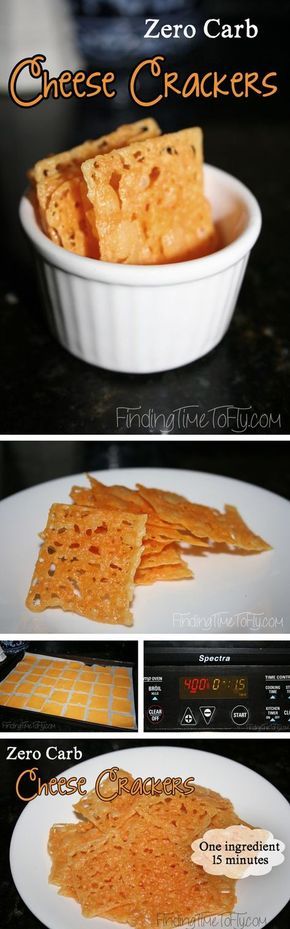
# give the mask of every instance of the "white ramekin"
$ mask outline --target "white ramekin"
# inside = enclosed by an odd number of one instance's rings
[[[252,193],[234,177],[214,167],[205,165],[205,191],[212,205],[214,220],[226,246],[208,257],[172,264],[152,266],[122,265],[104,262],[76,255],[54,244],[40,229],[29,196],[23,196],[20,205],[20,218],[25,231],[34,246],[50,328],[64,347],[73,354],[91,364],[118,372],[144,374],[176,368],[198,359],[218,344],[227,329],[234,311],[250,252],[259,235],[261,224],[260,208]]]

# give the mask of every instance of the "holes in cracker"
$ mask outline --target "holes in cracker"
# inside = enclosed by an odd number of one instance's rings
[[[117,171],[113,171],[111,176],[110,179],[110,184],[117,194],[118,192],[119,194],[119,188],[121,177],[121,176]]]
[[[78,597],[79,598],[81,598],[81,592],[78,584],[74,577],[68,577],[68,580],[70,583],[71,584],[74,595]]]
[[[157,180],[160,175],[160,169],[156,166],[154,166],[150,172],[150,176],[149,174],[151,184],[152,184]]]
[[[82,506],[74,508],[56,503],[51,510],[45,534],[46,542],[43,550],[44,560],[42,571],[38,576],[37,587],[31,588],[30,603],[34,611],[55,607],[74,611],[89,618],[112,622],[123,621],[128,625],[129,613],[129,602],[132,596],[130,571],[134,574],[134,564],[131,570],[131,531],[136,536],[135,527],[136,516],[124,518],[120,515],[99,513]],[[138,550],[139,545],[138,538],[133,538]],[[102,572],[104,581],[99,581]]]
[[[113,171],[111,175],[109,183],[115,195],[115,199],[113,196],[113,205],[115,205],[116,201],[116,197],[120,209],[122,205],[120,195],[119,188],[121,177],[121,176],[117,171]]]

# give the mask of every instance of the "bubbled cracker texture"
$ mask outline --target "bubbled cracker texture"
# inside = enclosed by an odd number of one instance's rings
[[[134,577],[141,558],[143,537],[145,532],[146,516],[87,507],[53,504],[50,510],[47,525],[42,535],[43,540],[26,603],[29,609],[36,612],[55,607],[82,615],[87,618],[102,622],[132,624],[131,606]]]
[[[145,547],[144,549],[142,559],[142,567],[147,568],[155,567],[161,565],[174,565],[181,562],[181,555],[180,550],[175,543],[163,546],[161,550],[156,552],[146,552]]]
[[[193,578],[193,572],[181,558],[180,563],[170,565],[166,564],[161,564],[158,566],[147,568],[142,566],[136,570],[135,583],[136,585],[145,586],[150,585],[158,581],[173,581],[191,579]]]
[[[194,918],[231,913],[236,902],[235,881],[225,877],[209,875],[191,861],[191,843],[209,828],[225,828],[240,821],[230,801],[207,789],[197,786],[191,795],[167,796],[163,793],[153,796],[123,794],[106,802],[99,799],[93,790],[75,806],[76,813],[82,818],[78,824],[56,825],[50,830],[48,850],[52,860],[50,882],[57,885],[61,894],[72,897],[80,904],[84,916],[91,918],[95,916],[126,923],[139,929],[160,929],[160,914],[175,914],[174,925],[183,924],[185,915],[192,923]],[[116,782],[102,782],[102,796],[110,796],[116,789]],[[132,775],[120,770],[117,778],[128,776],[129,786],[133,781]]]
[[[97,238],[93,235],[91,227],[87,222],[86,217],[84,199],[85,193],[81,177],[76,177],[59,184],[51,196],[46,211],[46,230],[52,241],[66,249],[80,255],[99,258],[99,246]]]
[[[202,169],[202,134],[198,127],[162,136],[139,144],[133,143],[125,148],[116,150],[107,155],[90,159],[82,164],[82,172],[87,185],[87,193],[94,210],[96,231],[102,260],[129,264],[155,264],[189,259],[207,254],[216,247],[215,235],[210,206],[203,194]]]
[[[223,542],[228,545],[247,551],[263,551],[271,548],[267,542],[253,532],[245,523],[235,507],[226,505],[224,514],[213,508],[193,503],[180,495],[167,491],[147,487],[137,484],[140,493],[148,503],[155,510],[158,517],[173,524],[183,525],[186,530],[201,538],[207,538],[214,542]]]
[[[86,188],[81,171],[82,162],[97,155],[109,152],[116,147],[123,147],[132,141],[147,138],[151,138],[160,133],[158,125],[153,119],[144,119],[131,124],[121,126],[113,132],[94,140],[87,141],[67,151],[49,156],[37,162],[29,172],[29,177],[36,194],[41,224],[44,231],[55,243],[77,254],[94,258],[99,257],[99,247],[95,232],[92,228],[90,206],[86,193]],[[72,220],[74,224],[72,235]]]

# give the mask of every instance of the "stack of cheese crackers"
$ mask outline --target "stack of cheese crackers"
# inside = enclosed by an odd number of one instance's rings
[[[112,262],[132,264],[156,264],[180,261],[204,256],[218,249],[217,238],[212,219],[210,205],[204,196],[203,175],[202,131],[198,128],[191,128],[161,136],[159,125],[152,119],[146,119],[122,126],[106,136],[84,143],[68,151],[42,159],[29,172],[41,227],[54,243],[80,255]]]
[[[153,795],[134,790],[134,775],[119,768],[116,779],[126,778],[129,793],[117,795],[116,782],[107,778],[102,780],[102,800],[92,790],[73,807],[78,818],[73,822],[54,824],[50,830],[48,848],[52,864],[49,881],[57,886],[59,894],[73,899],[81,908],[82,916],[88,918],[98,917],[104,927],[108,921],[129,925],[138,929],[157,929],[169,921],[169,926],[218,924],[216,914],[232,914],[236,901],[236,881],[228,877],[209,874],[192,861],[192,841],[202,837],[209,829],[223,829],[242,822],[230,801],[218,794],[197,784],[192,793],[169,795],[161,787]],[[172,918],[172,914],[187,914],[187,918],[181,916]],[[224,925],[230,924],[230,917]]]
[[[192,571],[182,557],[184,546],[193,552],[197,546],[214,550],[214,545],[220,543],[232,550],[259,552],[269,549],[269,545],[246,526],[235,507],[226,506],[224,513],[212,508],[191,502],[177,494],[157,489],[151,489],[138,484],[136,490],[117,485],[107,486],[89,475],[90,488],[73,486],[71,492],[72,504],[55,503],[51,506],[46,527],[41,534],[42,544],[26,603],[30,610],[37,612],[53,607],[79,614],[89,619],[115,624],[120,623],[130,626],[133,622],[130,606],[133,598],[134,586],[152,584],[157,581],[181,580],[194,577]]]

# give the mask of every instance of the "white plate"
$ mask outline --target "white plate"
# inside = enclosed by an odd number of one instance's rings
[[[28,633],[99,633],[108,634],[125,632],[175,635],[180,633],[211,634],[216,633],[241,634],[250,632],[281,633],[290,632],[289,563],[290,539],[290,503],[280,497],[255,486],[224,477],[183,470],[143,468],[121,469],[96,472],[98,478],[106,484],[122,483],[132,488],[137,482],[181,493],[193,501],[221,508],[227,503],[237,506],[242,516],[254,531],[263,537],[273,546],[273,550],[261,554],[247,555],[201,553],[189,557],[188,561],[194,571],[195,579],[176,582],[160,582],[151,586],[136,588],[133,605],[134,623],[131,629],[120,625],[99,624],[70,613],[55,609],[36,614],[26,609],[24,604],[39,548],[38,534],[45,526],[50,505],[54,502],[70,502],[69,494],[72,484],[87,484],[83,474],[74,475],[38,485],[4,500],[0,505],[0,633],[16,633],[24,636]]]
[[[285,862],[263,877],[251,877],[238,883],[238,898],[234,913],[243,914],[244,922],[231,921],[233,929],[243,925],[249,927],[264,926],[280,912],[289,900],[289,883],[288,878],[290,834],[290,807],[283,795],[266,780],[248,768],[225,757],[197,750],[162,746],[157,746],[136,748],[108,753],[81,763],[64,772],[66,776],[73,774],[86,777],[88,789],[92,789],[98,774],[104,769],[115,766],[129,770],[134,776],[149,777],[181,776],[184,780],[187,776],[194,776],[197,783],[217,791],[231,800],[241,818],[256,826],[269,830],[286,844]],[[57,888],[48,884],[50,861],[46,847],[50,827],[57,822],[75,822],[76,818],[73,812],[73,799],[68,797],[47,797],[43,795],[28,804],[19,818],[14,830],[11,843],[10,856],[12,875],[18,891],[29,909],[50,929],[116,929],[120,925],[101,918],[86,919],[82,917],[80,907],[72,900],[57,895]],[[222,929],[225,921],[217,917],[215,929]]]

